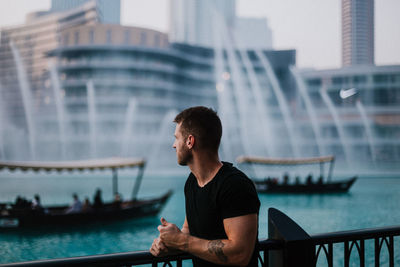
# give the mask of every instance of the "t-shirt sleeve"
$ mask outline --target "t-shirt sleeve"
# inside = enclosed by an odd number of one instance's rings
[[[259,210],[260,204],[257,193],[253,184],[250,179],[240,176],[233,175],[227,178],[222,187],[219,196],[219,201],[221,210],[221,214],[223,219],[246,215],[256,213],[258,214]]]

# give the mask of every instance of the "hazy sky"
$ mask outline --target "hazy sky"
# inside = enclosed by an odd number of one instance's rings
[[[297,49],[297,63],[299,67],[330,68],[341,67],[341,0],[237,0],[237,12],[239,16],[266,17],[273,34],[273,45],[275,49]],[[375,0],[375,61],[377,65],[394,64],[400,64],[400,0]],[[169,0],[122,0],[121,20],[123,25],[143,26],[167,32],[169,27]],[[46,9],[50,8],[50,0],[0,0],[0,27],[23,23],[26,13],[36,10]]]

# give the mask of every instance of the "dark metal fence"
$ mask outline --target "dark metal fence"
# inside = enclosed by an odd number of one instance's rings
[[[320,256],[325,258],[328,265],[333,267],[334,245],[343,244],[343,261],[345,267],[350,266],[350,260],[353,255],[359,262],[359,267],[371,266],[371,263],[366,263],[366,242],[373,241],[372,250],[373,255],[368,255],[373,257],[374,261],[374,266],[380,266],[380,262],[382,259],[381,255],[386,251],[388,255],[387,263],[391,266],[395,266],[394,241],[394,237],[400,235],[400,226],[390,227],[369,229],[331,233],[312,235],[311,237],[315,245],[315,265]],[[396,266],[400,264],[400,260],[398,257]]]
[[[333,266],[335,257],[346,267],[350,266],[350,261],[352,257],[359,262],[358,266],[362,267],[367,266],[379,267],[382,259],[381,255],[384,249],[387,249],[388,259],[384,259],[388,264],[391,267],[400,265],[400,259],[399,254],[396,261],[394,246],[394,236],[400,236],[400,226],[387,227],[320,234],[310,236],[298,225],[283,213],[275,209],[269,209],[268,220],[269,239],[278,240],[283,241],[283,250],[270,252],[270,266],[316,266],[322,257],[321,263],[325,263],[329,267]],[[374,242],[372,251],[365,248],[365,242],[371,240]],[[371,253],[374,255],[367,255],[374,257],[374,263],[366,262],[366,253]],[[334,256],[334,251],[340,250],[338,254]],[[341,245],[344,248],[340,256]],[[338,247],[334,250],[334,245]]]
[[[259,252],[259,266],[274,267],[311,266],[309,267],[317,266],[317,262],[322,258],[326,265],[330,267],[334,265],[334,258],[340,258],[346,267],[350,266],[350,260],[354,255],[358,256],[359,266],[372,266],[366,260],[366,253],[371,252],[364,247],[367,240],[373,242],[374,266],[376,267],[380,266],[381,256],[385,248],[388,255],[387,263],[392,267],[400,264],[399,258],[396,263],[394,240],[394,236],[400,236],[400,226],[370,229],[339,232],[313,235],[308,235],[303,229],[287,216],[278,210],[271,208],[268,212],[268,239],[260,240],[258,248]],[[190,262],[192,256],[188,254],[182,254],[171,256],[158,258],[153,256],[147,251],[139,251],[135,252],[120,253],[69,258],[5,264],[0,266],[4,267],[13,266],[25,266],[29,267],[38,266],[50,267],[67,266],[111,266],[115,267],[148,265],[155,266],[182,266],[186,261]],[[343,256],[334,254],[334,246],[343,246]]]

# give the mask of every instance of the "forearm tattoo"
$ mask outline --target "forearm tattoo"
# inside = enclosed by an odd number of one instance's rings
[[[208,250],[210,253],[214,253],[222,262],[227,262],[228,260],[227,256],[224,254],[223,249],[223,247],[226,245],[220,240],[213,240],[208,243]]]
[[[184,250],[188,250],[189,246],[189,236],[185,234],[184,246],[183,244],[184,247]]]

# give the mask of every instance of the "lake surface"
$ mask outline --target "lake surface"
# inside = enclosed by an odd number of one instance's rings
[[[169,221],[175,223],[180,227],[184,219],[184,203],[183,188],[186,177],[182,175],[178,176],[145,176],[139,197],[157,196],[165,192],[169,189],[173,189],[174,193],[164,209],[158,216],[135,220],[113,223],[88,225],[64,229],[50,228],[6,232],[0,231],[0,263],[100,254],[143,250],[147,250],[158,233],[157,228],[161,215]],[[287,214],[310,234],[366,228],[400,225],[400,174],[399,177],[360,177],[353,186],[348,194],[326,195],[271,195],[259,194],[261,205],[259,224],[260,228],[259,235],[260,240],[267,237],[267,212],[270,207],[276,208]],[[97,187],[103,190],[103,200],[112,200],[112,190],[111,175],[103,172],[90,172],[66,174],[48,173],[4,173],[0,174],[0,202],[13,202],[18,194],[32,200],[34,193],[40,193],[43,205],[71,203],[72,199],[71,195],[76,192],[82,200],[87,195],[91,200]],[[119,187],[123,197],[128,198],[132,191],[134,173],[126,172],[120,172]],[[399,252],[396,244],[395,251],[398,256]],[[400,263],[397,256],[396,262]]]

